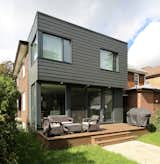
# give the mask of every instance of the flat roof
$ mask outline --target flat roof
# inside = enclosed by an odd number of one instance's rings
[[[48,17],[53,18],[66,23],[71,25],[82,29],[96,34],[109,38],[122,43],[127,44],[129,44],[127,42],[123,41],[120,40],[109,36],[98,32],[92,30],[85,27],[80,26],[69,22],[59,18],[52,16],[42,12],[38,11],[37,10],[37,14],[40,14]]]
[[[127,91],[134,90],[146,89],[149,90],[159,90],[160,92],[160,88],[151,86],[152,85],[146,84],[145,85],[137,86],[131,87],[133,88],[128,88]]]

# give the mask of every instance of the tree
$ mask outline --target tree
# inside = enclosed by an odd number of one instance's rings
[[[11,61],[6,61],[0,64],[0,74],[3,75],[12,76],[13,70],[13,62]]]
[[[0,75],[0,159],[1,163],[16,163],[16,154],[14,149],[15,145],[16,126],[15,118],[16,110],[16,101],[19,96],[19,94],[16,88],[15,82],[11,77],[3,75]]]

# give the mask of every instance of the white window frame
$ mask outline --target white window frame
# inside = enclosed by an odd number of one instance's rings
[[[139,74],[138,73],[134,73],[134,80],[135,86],[138,86],[139,84]]]
[[[22,76],[24,79],[25,75],[25,65],[23,63],[22,68]]]
[[[26,109],[25,110],[26,106],[26,96],[24,91],[22,94],[22,111],[25,111]]]

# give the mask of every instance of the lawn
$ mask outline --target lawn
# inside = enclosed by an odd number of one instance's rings
[[[26,164],[30,163],[35,164],[55,164],[53,163],[60,164],[110,164],[134,164],[137,162],[131,161],[122,156],[121,155],[112,153],[102,149],[101,147],[97,146],[90,145],[86,146],[80,146],[66,149],[62,150],[54,150],[50,151],[45,149],[37,140],[35,136],[28,133],[21,133],[17,135],[16,141],[17,155],[19,156],[18,163],[22,164]]]
[[[159,146],[160,146],[160,132],[156,132],[152,133],[146,134],[138,138],[138,140],[146,143],[153,144]]]

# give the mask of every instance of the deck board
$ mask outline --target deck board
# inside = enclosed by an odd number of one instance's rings
[[[101,130],[100,131],[92,132],[87,132],[71,134],[63,135],[62,136],[48,137],[44,136],[42,132],[40,131],[38,131],[37,135],[40,140],[49,148],[54,149],[64,148],[74,146],[80,145],[91,144],[91,138],[94,136],[102,135],[113,134],[123,132],[132,132],[133,134],[138,136],[143,134],[147,132],[147,131],[144,127],[140,127],[134,126],[124,123],[118,123],[114,124],[104,124],[100,126]]]

